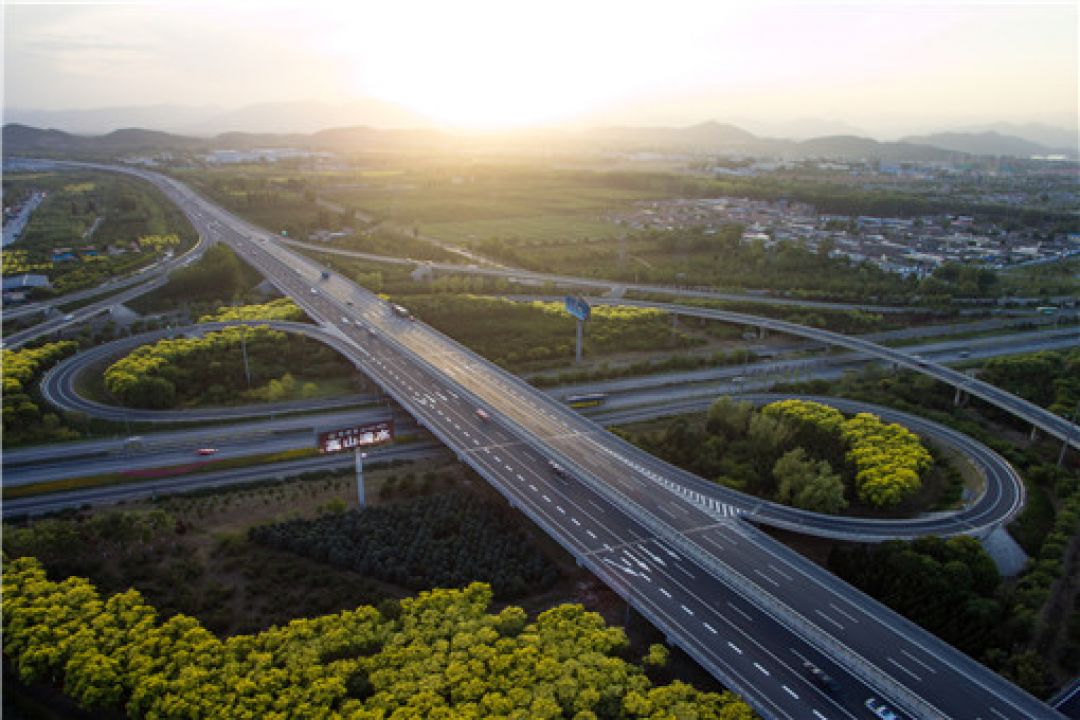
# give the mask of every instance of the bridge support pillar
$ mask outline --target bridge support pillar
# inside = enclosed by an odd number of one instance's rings
[[[956,388],[954,399],[954,406],[958,407],[966,405],[968,398],[967,394],[959,388]]]
[[[763,339],[766,337],[767,331],[765,327],[763,326],[759,326],[759,339]]]
[[[1033,442],[1038,439],[1038,428],[1032,425],[1031,431],[1029,435],[1029,440]]]
[[[576,326],[576,345],[575,364],[581,364],[583,353],[583,328],[584,322],[578,318]]]

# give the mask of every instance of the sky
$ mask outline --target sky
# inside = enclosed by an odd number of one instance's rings
[[[712,119],[782,126],[803,117],[832,121],[884,138],[930,129],[1003,121],[1077,125],[1078,5],[1074,0],[1044,2],[745,0],[595,0],[311,1],[44,3],[4,0],[4,108],[60,109],[173,104],[230,108],[256,103],[295,101],[338,103],[371,98],[400,105],[445,128],[476,129],[607,124],[687,125]]]

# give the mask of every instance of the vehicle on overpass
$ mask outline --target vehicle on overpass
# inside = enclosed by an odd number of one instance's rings
[[[412,319],[411,313],[408,309],[403,306],[399,304],[391,304],[390,306],[392,311],[398,316],[403,318]]]
[[[607,396],[605,393],[591,393],[587,394],[573,395],[566,397],[565,401],[570,407],[577,408],[594,407],[602,405],[605,401]]]

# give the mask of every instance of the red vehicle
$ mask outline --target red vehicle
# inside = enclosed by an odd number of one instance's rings
[[[218,451],[214,448],[200,448],[195,452],[199,455],[204,456],[213,455]]]

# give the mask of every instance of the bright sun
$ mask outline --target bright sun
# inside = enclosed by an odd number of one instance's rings
[[[378,26],[406,28],[401,32],[365,37],[360,33],[348,53],[353,62],[357,85],[361,92],[414,109],[438,121],[462,128],[488,129],[532,125],[572,118],[621,98],[632,86],[640,90],[642,81],[650,81],[648,61],[643,52],[625,52],[637,39],[634,32],[596,30],[609,25],[604,4],[545,5],[527,13],[519,3],[472,3],[463,8],[461,2],[431,4],[421,11],[389,2],[380,11]],[[364,9],[370,24],[371,7]]]

